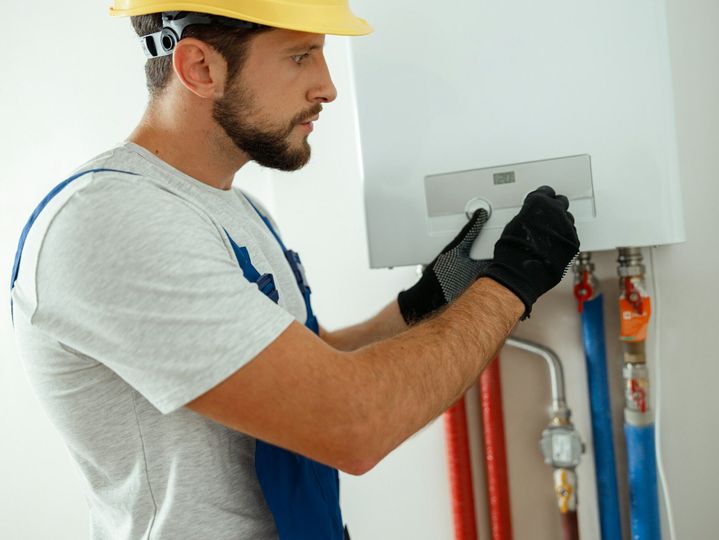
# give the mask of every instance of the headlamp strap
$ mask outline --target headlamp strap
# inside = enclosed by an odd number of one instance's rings
[[[143,36],[140,39],[144,53],[149,58],[156,58],[172,54],[177,43],[181,39],[185,28],[191,25],[206,24],[217,24],[233,28],[257,29],[263,27],[261,24],[240,20],[206,14],[182,12],[162,12],[163,29],[157,32]]]

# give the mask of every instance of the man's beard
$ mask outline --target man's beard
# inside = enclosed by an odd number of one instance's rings
[[[311,148],[306,138],[302,140],[301,146],[294,148],[289,144],[289,137],[296,126],[319,114],[322,109],[321,103],[316,104],[308,110],[298,114],[292,119],[288,126],[280,128],[260,127],[251,123],[248,118],[254,104],[251,96],[241,88],[236,87],[228,89],[224,96],[214,103],[213,117],[237,147],[248,155],[252,160],[265,167],[286,171],[294,171],[300,169],[310,160]]]

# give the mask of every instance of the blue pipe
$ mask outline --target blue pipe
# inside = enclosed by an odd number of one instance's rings
[[[631,519],[632,540],[661,540],[657,481],[654,425],[636,426],[629,424],[625,424],[624,429],[627,447]]]
[[[590,403],[595,465],[602,540],[621,540],[622,534],[614,450],[605,343],[603,309],[603,297],[600,293],[596,298],[583,302],[582,329],[586,360]]]

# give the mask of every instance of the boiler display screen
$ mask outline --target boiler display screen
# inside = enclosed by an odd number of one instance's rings
[[[514,170],[509,172],[505,172],[495,173],[493,176],[494,185],[497,185],[514,183],[516,180]]]

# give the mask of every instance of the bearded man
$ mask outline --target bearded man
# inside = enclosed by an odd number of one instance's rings
[[[468,254],[488,215],[482,209],[424,271],[422,278],[369,321],[331,333],[318,325],[298,254],[286,248],[264,208],[231,186],[236,172],[249,161],[286,172],[301,168],[311,158],[308,138],[323,108],[337,97],[323,54],[325,34],[357,35],[371,32],[368,24],[352,14],[345,0],[197,0],[191,3],[150,0],[116,0],[112,14],[130,16],[147,56],[146,72],[150,98],[144,118],[125,142],[88,161],[44,199],[23,232],[13,274],[14,321],[21,354],[31,382],[83,474],[90,508],[92,538],[337,540],[346,536],[339,505],[338,470],[363,475],[397,446],[448,408],[476,379],[522,316],[528,315],[536,298],[558,283],[579,246],[567,200],[547,186],[531,193],[496,245],[493,261],[473,261]]]

